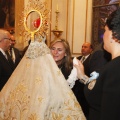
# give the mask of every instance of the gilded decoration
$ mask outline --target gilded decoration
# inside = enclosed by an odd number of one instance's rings
[[[31,34],[27,31],[26,30],[23,26],[24,26],[24,19],[25,21],[24,17],[25,19],[27,15],[28,17],[28,13],[33,10],[38,11],[40,12],[42,20],[41,22],[43,22],[39,25],[41,25],[39,30],[40,31],[36,32],[35,36],[38,37],[38,35],[41,40],[41,36],[42,37],[48,34],[49,22],[50,12],[47,8],[47,2],[45,1],[46,2],[41,2],[41,0],[36,0],[32,1],[34,0],[29,0],[28,4],[24,7],[19,16],[20,20],[18,21],[19,31],[19,35],[24,38],[24,41],[27,41],[31,39]],[[35,25],[36,24],[32,22],[34,21],[32,21],[31,20],[30,25],[34,25],[33,24],[36,26],[34,27],[39,27]],[[33,17],[35,16],[31,17],[31,19],[35,18]],[[38,22],[37,19],[35,22]]]
[[[43,41],[39,42],[40,41],[34,41],[36,42],[32,42],[30,45],[30,46],[27,51],[25,55],[27,56],[25,57],[32,59],[36,58],[40,56],[43,56],[47,54],[50,54],[50,50],[49,49],[46,45],[46,43],[45,45]],[[38,45],[38,43],[39,43],[39,44]]]

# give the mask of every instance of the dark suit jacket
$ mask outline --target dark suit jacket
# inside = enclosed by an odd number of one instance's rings
[[[15,69],[19,63],[21,59],[21,55],[18,49],[13,47],[12,48],[13,52],[14,50],[15,58],[15,62],[13,62]],[[12,60],[12,59],[8,51],[6,53],[8,57],[8,58]]]
[[[86,117],[88,117],[89,111],[89,106],[86,100],[84,93],[84,87],[85,85],[84,84],[79,82],[79,81],[78,79],[75,83],[75,85],[72,90],[73,90],[74,93],[77,99],[81,106],[84,113]],[[85,74],[89,76],[90,75],[89,70],[89,60],[91,55],[88,56],[88,57],[83,63],[85,71]],[[82,57],[83,56],[79,56],[78,59],[80,60]]]
[[[105,67],[103,66],[111,60],[111,56],[110,53],[108,53],[105,49],[104,51],[103,44],[104,43],[102,43],[98,45],[93,52],[89,61],[89,71],[91,74],[94,70],[95,71],[99,72],[102,67]]]
[[[120,120],[120,87],[120,56],[119,56],[114,59],[106,64],[103,69],[100,70],[100,74],[93,88],[93,89],[90,90],[88,87],[89,84],[85,85],[85,94],[86,98],[89,103],[90,107],[90,111],[89,118],[88,120]]]
[[[89,61],[91,57],[91,53],[84,62],[83,62],[85,74],[88,76],[90,76],[89,65]],[[80,56],[76,59],[80,60],[82,57],[83,56]]]
[[[14,68],[8,61],[2,53],[0,50],[0,90],[1,90],[11,75],[14,69]]]
[[[20,53],[18,49],[13,47],[13,48],[15,55],[16,59],[15,62],[15,67],[18,65],[21,59],[21,57]]]

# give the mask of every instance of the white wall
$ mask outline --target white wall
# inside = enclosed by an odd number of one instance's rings
[[[91,41],[91,30],[92,12],[92,0],[41,0],[43,1],[47,1],[48,7],[46,8],[50,10],[50,20],[49,33],[47,39],[47,43],[49,46],[50,41],[54,39],[54,37],[55,37],[51,31],[54,29],[55,29],[56,21],[56,15],[55,11],[56,11],[58,5],[59,14],[58,15],[58,29],[63,31],[61,37],[65,39],[69,42],[71,49],[72,54],[73,56],[77,56],[80,55],[81,48],[82,44],[86,41]],[[18,19],[20,18],[16,18],[16,25],[17,27],[15,28],[17,33],[16,36],[16,37],[19,41],[18,42],[18,48],[22,49],[23,48],[26,46],[26,43],[23,38],[22,39],[20,35],[19,37],[19,32],[18,27],[17,25],[20,20]],[[26,6],[29,0],[21,0],[23,1],[24,1],[24,5],[23,4],[20,0],[16,0],[16,2],[18,2],[16,9],[17,12],[16,16],[18,17],[19,12],[21,12],[21,11],[20,7],[23,6]],[[21,6],[19,7],[17,6]]]
[[[91,29],[92,13],[92,0],[52,0],[52,17],[51,15],[52,20],[51,29],[54,29],[55,27],[55,12],[57,4],[58,4],[59,8],[59,12],[58,25],[59,30],[63,30],[61,37],[69,41],[71,49],[73,56],[80,55],[81,48],[82,44],[86,41],[91,42]],[[51,40],[55,39],[54,38],[54,36],[52,33],[51,35]]]

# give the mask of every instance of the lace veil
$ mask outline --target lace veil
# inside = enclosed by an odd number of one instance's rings
[[[69,87],[64,77],[59,69],[50,53],[49,49],[44,42],[40,42],[36,41],[31,43],[25,55],[15,70],[2,90],[0,94],[0,120],[8,120],[12,119],[19,120],[85,120],[85,118],[80,106],[75,97],[73,93]]]

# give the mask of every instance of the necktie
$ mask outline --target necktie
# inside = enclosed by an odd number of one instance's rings
[[[85,56],[84,55],[81,59],[82,64],[85,60]]]
[[[9,54],[12,60],[12,48],[9,49]]]
[[[7,50],[6,54],[8,59],[8,61],[13,69],[14,69],[14,64],[12,59],[11,58],[10,54],[9,54]]]
[[[13,50],[13,48],[10,48],[8,52],[9,54],[9,55],[15,64],[15,56]]]

